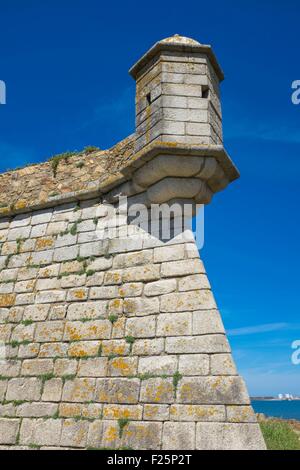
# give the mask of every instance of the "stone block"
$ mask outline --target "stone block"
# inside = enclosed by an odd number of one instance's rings
[[[84,358],[90,356],[98,356],[100,350],[101,342],[99,341],[77,341],[69,344],[68,351],[68,356],[71,357]]]
[[[39,352],[39,357],[41,358],[50,357],[54,358],[66,356],[67,355],[68,347],[68,343],[62,342],[53,342],[51,343],[45,343],[41,344]]]
[[[161,354],[164,350],[164,339],[162,338],[155,339],[157,338],[153,339],[139,339],[134,342],[132,349],[133,354],[135,355],[142,356],[146,356],[151,355],[149,356],[157,355]]]
[[[99,302],[87,302],[72,304],[68,307],[67,316],[68,320],[73,320],[88,319],[105,318],[107,311],[107,301],[101,301]]]
[[[122,284],[122,277],[123,271],[121,270],[113,270],[106,272],[104,278],[104,284],[107,285],[118,285]]]
[[[117,377],[135,376],[137,372],[137,361],[138,363],[137,357],[126,357],[128,358],[121,357],[117,357],[112,359],[109,361],[109,375]]]
[[[111,404],[109,405],[104,405],[103,412],[103,419],[112,419],[116,420],[119,419],[140,420],[142,419],[143,411],[143,407],[140,405],[119,405]]]
[[[20,361],[10,360],[0,360],[0,376],[5,377],[14,377],[18,376],[21,368],[21,363]]]
[[[6,400],[9,401],[20,401],[18,400],[30,401],[34,400],[35,401],[39,400],[41,396],[41,381],[36,378],[14,378],[9,381],[6,394]]]
[[[54,368],[54,374],[57,376],[62,376],[75,375],[77,370],[77,364],[78,364],[76,360],[68,359],[58,359],[55,361]]]
[[[250,406],[231,406],[231,405],[226,407],[227,419],[228,422],[235,423],[256,423],[257,419],[252,407]]]
[[[179,355],[179,372],[183,375],[192,376],[205,375],[209,375],[209,355],[203,354],[188,354],[184,355]]]
[[[145,404],[144,407],[144,414],[143,416],[144,420],[149,421],[165,421],[169,420],[169,405],[146,404]]]
[[[12,341],[16,341],[20,342],[27,341],[32,341],[34,336],[35,326],[34,324],[26,325],[18,324],[14,329],[12,333],[11,340]]]
[[[71,446],[76,448],[80,448],[85,447],[87,440],[88,431],[89,423],[86,421],[81,421],[71,419],[67,419],[63,421],[60,443],[61,446]]]
[[[105,377],[107,372],[107,368],[108,360],[106,357],[94,357],[96,358],[82,359],[80,360],[79,364],[78,373],[78,377]]]
[[[58,446],[60,442],[61,429],[62,425],[62,420],[58,419],[43,419],[45,418],[31,419],[25,418],[22,422],[20,432],[20,444],[30,445],[47,446]]]
[[[161,280],[154,282],[149,283],[145,285],[144,292],[145,296],[157,296],[170,293],[175,291],[177,287],[177,283],[175,279],[170,279],[168,280]]]
[[[105,356],[114,355],[121,356],[128,355],[130,351],[130,346],[125,340],[121,339],[119,340],[115,340],[105,341],[105,339],[102,343],[102,355]]]
[[[161,297],[161,312],[167,312],[190,311],[204,309],[204,310],[211,309],[215,309],[216,307],[215,301],[212,294],[210,290],[198,290],[196,291],[177,293],[166,294]]]
[[[97,379],[97,385],[95,401],[101,403],[130,404],[134,404],[138,403],[140,386],[140,382],[138,379],[116,378],[112,378],[108,379]]]
[[[152,264],[153,254],[152,250],[143,250],[143,251],[121,254],[117,255],[114,257],[113,266],[114,269],[126,268],[135,266]]]
[[[163,263],[167,261],[174,261],[183,260],[184,258],[184,245],[175,245],[173,246],[163,246],[158,248],[154,248],[154,263]]]
[[[68,402],[88,402],[94,400],[95,392],[95,379],[91,378],[77,378],[73,380],[67,380],[64,385],[63,389],[62,400]]]
[[[0,383],[0,401],[3,401],[5,396],[6,390],[7,388],[8,380],[1,380]]]
[[[44,417],[51,417],[56,413],[58,406],[57,404],[51,403],[47,403],[35,402],[33,403],[25,403],[18,406],[16,412],[16,416],[21,417],[25,417],[25,418],[29,417],[33,418]]]
[[[172,378],[149,378],[151,379],[142,380],[141,387],[140,401],[146,403],[174,403],[174,389],[173,382]]]
[[[116,286],[106,286],[102,287],[93,287],[90,289],[90,293],[89,298],[92,299],[112,299],[118,297],[118,290]]]
[[[71,341],[75,341],[99,339],[109,339],[110,337],[112,326],[111,322],[108,320],[91,320],[93,321],[83,322],[77,321],[71,322],[67,322],[65,328],[64,336],[64,340]]]
[[[183,278],[179,279],[178,288],[179,291],[188,291],[200,289],[210,289],[210,284],[206,275],[207,274],[192,274],[194,275],[187,276]]]
[[[214,422],[220,422],[225,421],[225,405],[192,405],[194,404],[187,405],[183,405],[175,404],[170,406],[170,419],[174,421],[187,421]]]
[[[160,314],[157,321],[157,336],[177,336],[190,335],[192,332],[192,314],[189,312],[184,312],[182,313]]]
[[[162,427],[162,423],[154,422],[138,422],[130,421],[123,431],[122,440],[122,447],[124,447],[141,450],[155,450],[160,448],[161,437]]]
[[[81,287],[85,285],[86,281],[86,275],[72,275],[68,276],[63,276],[60,282],[60,286],[63,288],[70,288]]]
[[[230,377],[217,376],[215,377],[195,377],[191,378],[185,377],[179,383],[178,388],[177,399],[178,403],[193,404],[210,404],[245,405],[249,404],[249,397],[244,383],[241,378],[236,376]]]
[[[38,305],[33,305],[25,307],[23,320],[27,320],[38,321],[42,321],[46,320],[47,317],[50,310],[50,305],[48,304],[36,304]]]
[[[160,356],[140,357],[139,362],[138,373],[144,375],[142,374],[159,375],[172,375],[176,372],[177,368],[177,356],[168,355],[164,356]]]
[[[159,298],[153,298],[149,299],[145,298],[126,298],[123,305],[124,313],[130,316],[142,316],[159,313]]]
[[[221,317],[218,310],[213,309],[211,310],[203,310],[197,311],[193,313],[193,335],[210,334],[217,333],[224,334],[225,332]]]
[[[61,341],[63,336],[64,328],[64,322],[62,321],[46,321],[37,324],[36,329],[35,340],[38,342],[54,342]]]
[[[38,376],[45,375],[53,372],[53,361],[50,359],[25,359],[22,364],[21,375],[28,376]]]
[[[230,352],[230,350],[227,339],[224,335],[203,335],[201,336],[192,336],[178,337],[166,338],[166,352],[171,353],[183,354],[188,353],[188,354],[201,353],[223,353]]]
[[[56,289],[58,290],[51,290],[38,292],[36,296],[36,303],[38,304],[51,303],[60,303],[65,301],[66,295],[66,291]]]
[[[102,420],[97,420],[90,423],[88,432],[87,445],[90,448],[95,448],[93,449],[101,448],[102,446],[102,438],[103,424]]]
[[[17,437],[19,426],[20,420],[18,419],[11,419],[1,418],[0,421],[0,444],[16,444]]]
[[[161,273],[162,277],[170,277],[183,276],[192,275],[200,273],[204,274],[205,272],[203,264],[200,259],[188,259],[190,260],[172,261],[166,262],[162,264],[161,269]],[[184,248],[183,244],[182,246],[183,250]]]
[[[258,424],[228,423],[197,423],[196,440],[196,450],[264,450],[266,449],[264,441]]]
[[[216,355],[211,355],[210,358],[211,375],[236,375],[237,371],[231,354],[214,354]]]
[[[169,422],[165,422],[163,429],[162,448],[165,450],[190,450],[194,449],[194,447],[196,428],[195,423],[187,423],[179,422],[181,423]]]
[[[160,270],[158,265],[155,265],[149,264],[145,266],[140,266],[124,269],[123,274],[123,282],[136,282],[141,281],[145,282],[158,280],[160,277]]]
[[[55,378],[48,380],[45,382],[43,391],[42,398],[43,401],[58,402],[61,400],[62,390],[63,384],[62,379],[58,378]]]
[[[149,338],[155,336],[155,328],[156,324],[154,316],[147,317],[135,318],[130,318],[126,321],[126,325],[125,332],[126,336],[131,336],[135,338]]]
[[[139,282],[140,283],[130,283],[124,284],[120,287],[118,289],[118,295],[121,297],[133,297],[140,296],[142,293],[143,287],[143,283]]]

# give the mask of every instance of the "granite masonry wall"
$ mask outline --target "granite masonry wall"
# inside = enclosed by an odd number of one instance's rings
[[[191,234],[186,241],[164,243],[135,227],[130,226],[128,236],[99,240],[99,233],[113,224],[115,217],[98,199],[60,206],[0,220],[0,336],[8,359],[0,361],[0,442],[3,448],[108,448],[161,449],[254,448],[261,443],[261,438],[243,381],[237,374],[214,298]],[[118,221],[121,230],[128,229],[126,218],[120,215]]]
[[[0,176],[0,449],[167,449],[171,450],[208,449],[266,449],[243,379],[237,373],[221,319],[192,233],[185,227],[182,234],[172,235],[163,240],[160,231],[142,227],[130,218],[123,205],[117,206],[119,196],[126,196],[131,208],[138,203],[151,212],[153,205],[189,204],[196,215],[198,204],[208,204],[214,195],[238,177],[239,173],[223,147],[219,83],[224,76],[211,47],[191,39],[176,35],[156,43],[129,71],[137,82],[136,105],[136,132],[109,150],[83,153],[6,173]],[[157,220],[150,220],[155,229]]]

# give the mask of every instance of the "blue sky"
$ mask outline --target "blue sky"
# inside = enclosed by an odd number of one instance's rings
[[[134,131],[134,82],[126,71],[157,40],[178,33],[212,45],[225,72],[226,79],[222,86],[225,147],[241,171],[241,179],[216,196],[206,211],[205,245],[202,254],[225,324],[239,369],[246,379],[251,394],[300,393],[300,366],[291,365],[291,343],[300,337],[299,261],[300,139],[300,107],[291,103],[291,82],[300,78],[299,55],[299,23],[300,5],[298,0],[243,0],[213,1],[192,0],[184,4],[178,1],[124,2],[102,2],[94,0],[8,1],[0,0],[0,78],[7,84],[7,104],[0,107],[0,170],[46,159],[53,154],[90,145],[107,148]]]

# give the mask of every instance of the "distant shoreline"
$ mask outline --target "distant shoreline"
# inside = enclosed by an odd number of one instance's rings
[[[281,399],[276,397],[250,397],[250,400],[253,401],[277,401],[281,402],[290,401],[300,401],[300,396],[299,398],[285,399],[286,398]]]

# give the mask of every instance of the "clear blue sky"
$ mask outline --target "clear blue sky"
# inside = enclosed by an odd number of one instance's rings
[[[178,33],[212,44],[227,77],[222,87],[225,143],[226,148],[241,171],[241,179],[216,196],[206,211],[206,240],[202,254],[230,339],[239,370],[246,378],[251,394],[300,393],[300,366],[291,365],[292,341],[300,338],[299,239],[300,107],[291,104],[291,82],[300,78],[299,53],[299,29],[300,5],[298,0],[230,0],[201,1],[102,2],[98,0],[54,0],[48,1],[26,0],[0,0],[0,79],[7,83],[7,106],[0,106],[0,170],[42,160],[56,153],[92,145],[107,148],[134,131],[134,81],[126,74],[131,65],[157,40]]]

